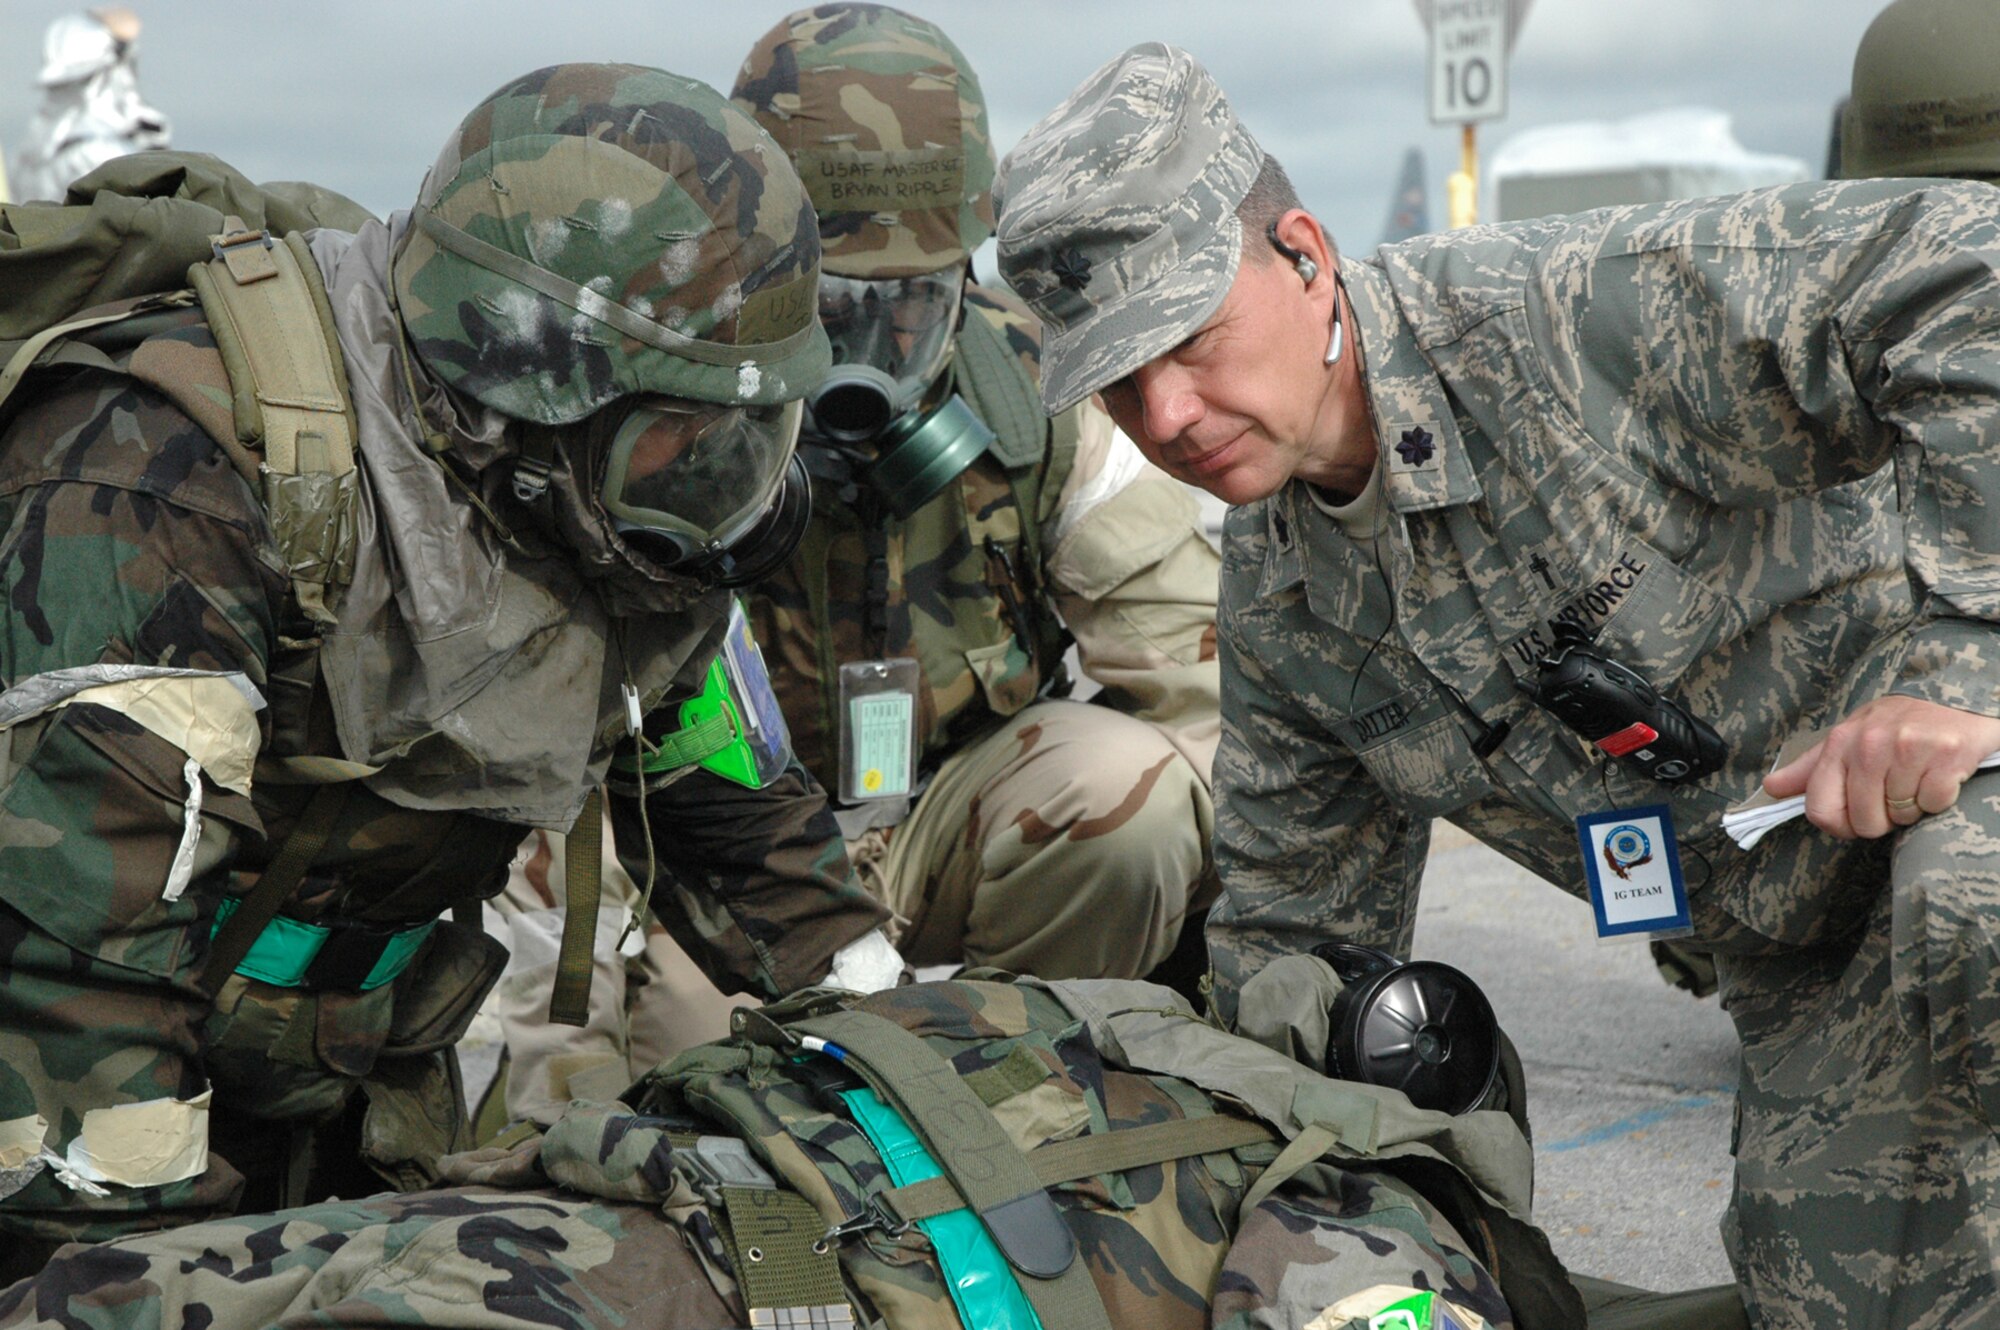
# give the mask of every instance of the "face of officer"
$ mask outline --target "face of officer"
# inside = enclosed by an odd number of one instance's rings
[[[1338,285],[1332,248],[1311,215],[1295,208],[1278,221],[1278,237],[1309,262],[1312,270],[1281,257],[1259,237],[1247,243],[1232,285],[1213,316],[1181,343],[1101,390],[1102,399],[1119,426],[1160,469],[1235,506],[1271,495],[1296,476],[1337,494],[1354,495],[1364,488],[1375,460],[1372,439],[1353,445],[1357,424],[1365,437],[1367,410],[1352,349],[1327,363],[1333,321],[1348,318]],[[1343,333],[1343,346],[1352,347],[1352,326]]]

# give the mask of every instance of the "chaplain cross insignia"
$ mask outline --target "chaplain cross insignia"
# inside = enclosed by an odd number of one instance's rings
[[[1072,245],[1059,252],[1053,264],[1053,272],[1062,287],[1080,292],[1088,283],[1092,266],[1090,260]]]
[[[1433,435],[1421,426],[1415,426],[1403,432],[1395,450],[1405,463],[1413,467],[1420,466],[1429,461],[1436,451]]]

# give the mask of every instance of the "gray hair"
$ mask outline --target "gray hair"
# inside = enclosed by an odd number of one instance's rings
[[[1236,207],[1235,213],[1241,225],[1243,252],[1249,260],[1261,265],[1271,263],[1277,255],[1266,239],[1269,228],[1288,212],[1304,206],[1285,169],[1275,157],[1266,153],[1250,187]],[[1329,234],[1328,243],[1331,248],[1334,242]]]

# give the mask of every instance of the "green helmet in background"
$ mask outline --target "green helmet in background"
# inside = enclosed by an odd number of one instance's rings
[[[653,394],[744,406],[768,406],[799,398],[822,378],[829,364],[828,342],[814,315],[820,248],[811,208],[783,153],[752,120],[703,83],[637,65],[571,64],[542,69],[503,86],[463,119],[424,181],[391,275],[400,313],[419,359],[438,380],[507,416],[547,425],[573,424],[621,396]]]
[[[885,5],[836,2],[798,11],[783,19],[757,42],[738,75],[732,95],[789,153],[818,213],[826,272],[865,279],[908,277],[960,265],[994,231],[992,184],[996,168],[983,93],[961,50],[935,25]]]
[[[1851,97],[1841,128],[1841,173],[1843,177],[1928,176],[1984,179],[2000,177],[2000,7],[1991,0],[1895,0],[1875,18],[1859,44],[1853,68]]]
[[[957,46],[936,25],[882,4],[834,3],[794,12],[759,39],[738,74],[733,96],[789,153],[818,213],[825,270],[819,289],[819,317],[832,342],[833,371],[809,396],[806,441],[842,448],[878,449],[923,430],[917,446],[875,470],[929,477],[911,489],[896,485],[898,509],[919,501],[974,456],[989,435],[963,404],[938,403],[933,392],[951,361],[972,249],[992,235],[995,162],[980,84]],[[930,421],[937,408],[950,418]]]

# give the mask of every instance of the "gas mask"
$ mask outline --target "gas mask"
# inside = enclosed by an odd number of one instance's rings
[[[1331,966],[1344,984],[1332,1008],[1326,1066],[1332,1076],[1401,1090],[1419,1107],[1457,1114],[1488,1106],[1502,1081],[1501,1032],[1490,1005],[1475,982],[1454,967],[1431,961],[1402,962],[1375,948],[1343,943],[1323,943],[1310,952]]]
[[[778,568],[797,546],[809,519],[809,481],[795,449],[803,411],[798,401],[768,406],[727,406],[678,398],[649,396],[632,399],[610,434],[599,498],[621,540],[654,564],[714,586],[743,586],[759,581]]]
[[[964,275],[961,267],[909,277],[877,280],[822,274],[819,291],[821,322],[832,344],[834,365],[827,378],[808,398],[807,443],[843,456],[897,517],[908,517],[968,466],[994,440],[992,432],[955,393],[926,410],[922,400],[949,362],[963,297]]]

